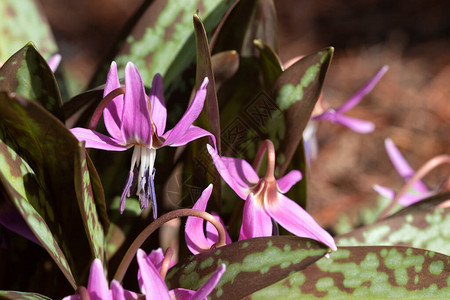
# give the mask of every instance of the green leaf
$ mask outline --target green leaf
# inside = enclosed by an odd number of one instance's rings
[[[79,143],[78,148],[78,155],[75,156],[75,190],[83,221],[87,236],[88,235],[92,253],[94,257],[99,258],[103,263],[105,260],[105,251],[104,247],[105,243],[105,233],[99,218],[93,195],[93,190],[91,184],[90,174],[86,157],[86,151],[84,147],[84,143]]]
[[[249,239],[237,242],[193,256],[186,261],[171,268],[166,278],[169,288],[179,287],[196,290],[202,285],[221,264],[226,264],[226,271],[210,295],[210,299],[239,299],[284,278],[294,271],[303,269],[325,255],[329,249],[324,245],[314,240],[290,236],[274,236]]]
[[[302,138],[302,133],[308,122],[315,105],[319,97],[323,82],[334,51],[332,47],[330,47],[315,53],[307,56],[301,59],[281,74],[274,84],[271,93],[279,108],[284,114],[286,132],[284,137],[280,142],[280,148],[277,154],[277,162],[279,169],[279,176],[282,176],[286,171],[293,156],[297,149]]]
[[[0,62],[6,60],[26,43],[32,41],[39,48],[42,55],[48,59],[53,54],[57,52],[57,47],[49,26],[38,1],[32,0],[23,0],[19,1],[13,0],[2,0],[0,3],[0,32]]]
[[[35,293],[22,292],[16,291],[12,291],[0,290],[0,299],[5,300],[21,299],[24,300],[51,300],[51,298]]]
[[[43,198],[45,193],[39,186],[36,181],[35,175],[28,164],[20,158],[16,152],[6,144],[0,141],[0,181],[1,183],[0,190],[4,189],[4,196],[0,200],[2,210],[7,210],[7,207],[12,204],[19,212],[37,239],[46,250],[61,270],[71,285],[75,288],[77,286],[66,258],[61,249],[58,242],[54,237],[46,222],[41,216],[44,210],[53,214],[51,207],[41,206],[47,204]],[[5,138],[2,133],[2,140]]]
[[[138,68],[144,82],[150,84],[154,75],[158,73],[163,74],[165,86],[169,86],[173,83],[177,83],[184,70],[195,62],[194,31],[192,27],[192,14],[198,9],[203,17],[205,26],[208,33],[214,30],[227,10],[233,3],[233,1],[217,0],[188,1],[181,4],[175,0],[156,0],[144,2],[130,21],[131,25],[122,37],[126,38],[116,44],[122,48],[114,50],[112,56],[108,57],[102,67],[97,73],[96,79],[91,83],[91,87],[103,84],[111,61],[116,60],[119,69],[123,69],[128,61],[132,61]]]
[[[45,60],[39,53],[32,43],[29,43],[8,59],[0,70],[0,91],[12,92],[31,100],[36,101],[60,120],[64,122],[64,115],[62,109],[62,102],[57,83],[55,78],[50,68]]]
[[[66,123],[67,127],[72,128],[76,125],[78,126],[87,127],[92,116],[96,108],[100,102],[103,98],[103,86],[97,88],[86,91],[75,96],[63,104],[63,108],[66,119]]]
[[[60,121],[36,103],[23,98],[17,95],[13,97],[5,93],[0,93],[0,115],[1,125],[17,146],[17,152],[28,164],[36,176],[36,181],[40,188],[44,191],[44,195],[35,200],[34,207],[50,229],[53,235],[64,254],[77,284],[84,284],[87,278],[88,272],[93,256],[90,251],[89,238],[86,234],[75,190],[74,163],[79,150],[77,140]]]
[[[254,44],[259,51],[260,55],[260,62],[262,71],[264,78],[265,86],[268,88],[272,87],[277,78],[281,75],[284,69],[280,60],[278,56],[273,49],[262,41],[258,39],[254,40]]]
[[[393,216],[373,224],[356,229],[349,233],[336,237],[335,240],[338,246],[377,245],[400,245],[426,249],[450,255],[450,236],[449,232],[450,224],[450,207],[442,208],[433,207],[428,209],[416,210],[409,208],[404,209],[405,212],[400,212]],[[436,197],[427,201],[436,202]],[[422,206],[426,205],[423,202]]]
[[[323,258],[308,267],[304,270],[293,274],[284,280],[253,294],[250,299],[316,299],[320,298],[329,299],[384,299],[388,298],[403,299],[417,299],[424,298],[443,299],[450,295],[450,257],[435,252],[412,248],[400,247],[380,247],[341,247],[336,251],[331,253],[330,258]]]
[[[228,50],[235,50],[239,52],[241,56],[248,57],[255,56],[255,49],[253,43],[254,39],[259,39],[273,49],[277,50],[276,23],[276,16],[274,4],[272,0],[264,0],[260,1],[254,0],[249,0],[245,1],[240,1],[234,6],[221,27],[220,31],[216,32],[212,40],[212,52],[216,53]]]

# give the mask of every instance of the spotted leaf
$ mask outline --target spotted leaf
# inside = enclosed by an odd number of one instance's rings
[[[450,255],[450,207],[431,206],[426,209],[417,210],[417,206],[424,208],[443,199],[447,199],[449,193],[433,197],[428,200],[417,203],[415,207],[407,208],[388,218],[367,226],[355,229],[349,233],[336,237],[336,243],[340,246],[375,245],[400,245],[426,249]]]
[[[0,299],[5,300],[12,300],[16,299],[29,300],[51,300],[51,298],[46,297],[46,296],[35,293],[22,292],[16,291],[1,291],[0,289]]]
[[[314,240],[290,236],[277,236],[275,237],[263,237],[244,240],[237,242],[193,256],[186,261],[170,269],[166,279],[170,288],[181,287],[195,290],[199,288],[221,264],[226,264],[226,270],[217,286],[210,295],[211,299],[239,299],[284,278],[294,271],[303,269],[325,255],[329,249],[324,245]]]
[[[336,252],[332,252],[329,259],[323,258],[299,272],[293,273],[289,277],[251,295],[251,299],[322,299],[347,299],[351,298],[360,299],[384,299],[388,298],[403,299],[417,299],[424,298],[443,299],[450,295],[450,257],[435,252],[419,249],[402,247],[377,246],[373,247],[340,247]]]
[[[64,122],[64,116],[62,108],[62,102],[60,92],[53,73],[45,60],[32,43],[29,43],[8,59],[0,70],[0,91],[4,91],[18,94],[26,98],[37,102],[54,115],[60,120]]]

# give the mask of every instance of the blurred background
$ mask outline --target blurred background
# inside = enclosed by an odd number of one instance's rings
[[[377,128],[373,133],[361,135],[337,124],[320,123],[318,134],[319,146],[319,157],[311,166],[309,209],[322,225],[328,226],[336,223],[344,211],[356,216],[364,206],[376,205],[377,195],[372,189],[373,184],[385,185],[398,190],[403,182],[392,166],[384,149],[384,139],[390,136],[414,169],[418,169],[426,161],[439,154],[449,154],[450,144],[450,26],[449,21],[450,1],[430,0],[403,0],[399,1],[365,0],[309,1],[279,0],[274,3],[277,9],[280,58],[284,61],[296,56],[309,54],[327,46],[335,46],[335,53],[323,90],[324,104],[330,107],[339,107],[384,65],[389,65],[389,71],[370,94],[356,107],[350,111],[349,115],[374,122]],[[48,17],[63,58],[63,65],[70,67],[87,82],[101,60],[115,40],[125,22],[143,1],[109,0],[80,0],[74,1],[40,0],[43,9]],[[431,185],[438,185],[449,175],[450,168],[445,166],[432,172],[424,181]]]

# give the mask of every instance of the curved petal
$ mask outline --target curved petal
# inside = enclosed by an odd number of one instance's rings
[[[194,294],[190,300],[201,300],[206,299],[206,298],[214,289],[219,281],[226,270],[226,266],[225,264],[221,264],[218,268],[211,276]]]
[[[385,198],[390,199],[392,200],[395,196],[395,192],[391,189],[378,185],[374,184],[376,185],[373,185],[373,189],[380,195]]]
[[[115,300],[137,300],[139,296],[135,293],[127,290],[125,290],[123,288],[118,281],[114,280],[111,283],[111,289],[112,299]]]
[[[258,237],[271,236],[273,231],[273,227],[272,223],[271,218],[267,213],[262,206],[258,204],[254,197],[254,196],[251,192],[245,202],[243,213],[242,224],[240,232],[239,240],[241,240]]]
[[[123,140],[121,130],[121,120],[123,112],[123,105],[124,99],[123,94],[115,98],[106,106],[103,112],[104,122],[107,130],[110,135],[114,138],[121,141]],[[103,97],[105,97],[112,91],[120,87],[121,86],[119,80],[117,70],[117,66],[114,60],[111,64],[109,74],[108,72],[107,79],[104,89]]]
[[[213,160],[213,162],[217,170],[223,179],[237,194],[241,198],[245,200],[250,192],[247,185],[242,185],[242,180],[237,181],[238,179],[233,172],[228,171],[228,166],[217,153],[215,149],[208,144],[207,143],[207,148]],[[243,170],[243,168],[240,169]],[[235,159],[238,160],[240,159]]]
[[[107,280],[105,276],[103,266],[100,259],[96,258],[91,265],[87,289],[91,300],[100,300],[111,299],[111,293],[110,293]]]
[[[170,300],[169,292],[166,285],[161,277],[159,273],[153,265],[146,259],[146,255],[144,251],[139,248],[137,254],[137,259],[142,278],[144,289],[145,295],[147,300],[153,299]]]
[[[291,187],[302,179],[302,175],[300,171],[297,170],[293,170],[281,178],[277,180],[277,183],[278,189],[281,193],[285,193],[289,191]]]
[[[191,300],[191,298],[195,293],[195,291],[187,289],[181,288],[175,288],[177,289],[170,290],[169,293],[171,299],[178,300]]]
[[[92,148],[105,150],[112,151],[123,151],[131,147],[131,145],[123,145],[119,143],[119,141],[92,130],[83,128],[78,127],[70,129],[71,133],[80,141],[85,141],[85,148]]]
[[[407,193],[401,196],[399,200],[398,199],[398,204],[399,204],[406,207],[414,203],[426,198],[432,194],[433,193],[422,193],[418,192],[417,194]],[[395,192],[391,189],[382,186],[376,185],[374,185],[373,188],[375,191],[383,197],[393,200],[395,196]],[[415,192],[414,190],[411,192]]]
[[[185,134],[188,129],[197,118],[203,108],[206,96],[206,91],[207,93],[206,87],[208,83],[208,79],[206,76],[199,89],[196,93],[193,99],[188,107],[186,111],[180,120],[171,131],[167,138],[168,140],[173,141],[177,141]]]
[[[176,147],[184,145],[192,141],[202,137],[209,136],[213,141],[214,146],[216,146],[216,141],[214,135],[207,131],[201,128],[194,125],[191,125],[187,130],[182,136],[176,135],[170,135],[173,130],[173,129],[166,132],[163,137],[167,137],[161,147],[166,146],[171,146]],[[178,140],[174,140],[175,137],[178,137]]]
[[[159,272],[160,272],[162,263],[164,259],[164,254],[162,248],[157,248],[159,249],[154,250],[153,249],[147,257],[150,261],[155,267],[158,271]]]
[[[210,222],[206,222],[206,237],[207,241],[212,245],[215,244],[218,240],[218,233],[215,227]],[[224,228],[226,228],[226,227],[223,221],[217,213],[213,212],[211,212],[211,216],[212,215],[221,223]],[[226,244],[231,244],[232,242],[231,238],[228,233],[229,232],[225,231],[226,237]]]
[[[336,110],[337,112],[341,113],[345,112],[349,110],[355,106],[361,101],[363,97],[369,93],[375,86],[382,77],[387,71],[388,70],[388,66],[383,66],[375,75],[374,77],[369,80],[366,84],[351,97],[346,103]]]
[[[302,208],[296,203],[282,194],[278,194],[278,202],[274,202],[266,203],[265,208],[268,214],[285,229],[298,236],[301,237],[311,238],[319,241],[325,244],[333,250],[337,250],[333,237],[326,231]]]
[[[188,249],[194,254],[196,254],[202,251],[210,249],[213,244],[208,241],[205,235],[203,228],[203,224],[204,220],[200,218],[196,217],[188,217],[186,222],[185,231],[185,238]],[[202,193],[200,197],[196,202],[192,208],[198,210],[205,211],[210,195],[211,195],[213,187],[211,183]]]
[[[397,171],[405,182],[409,180],[415,173],[415,172],[408,163],[402,155],[391,139],[387,138],[385,141],[385,147],[391,161]],[[421,193],[427,193],[430,191],[425,184],[421,181],[416,181],[412,187],[416,190]]]
[[[340,114],[336,114],[335,121],[336,122],[347,127],[356,132],[361,133],[367,133],[371,132],[375,129],[375,125],[372,122],[358,119],[346,116]]]
[[[142,79],[136,66],[129,61],[125,69],[125,86],[124,105],[122,119],[122,128],[121,126],[122,135],[127,144],[134,143],[139,144],[142,146],[150,147],[152,138],[152,124],[144,87]]]
[[[156,127],[158,136],[162,136],[164,133],[166,125],[167,113],[163,91],[164,87],[163,86],[163,82],[162,78],[160,74],[155,74],[153,80],[151,89],[149,97],[151,110],[151,116],[152,120]]]

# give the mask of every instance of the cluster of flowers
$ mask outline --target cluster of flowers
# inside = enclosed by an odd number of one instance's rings
[[[203,129],[193,125],[203,108],[207,92],[208,78],[204,79],[186,111],[174,128],[166,131],[167,112],[163,92],[163,83],[160,74],[155,75],[149,95],[145,93],[144,84],[137,68],[134,64],[128,63],[125,69],[124,89],[120,84],[116,63],[112,62],[104,90],[104,98],[109,100],[103,111],[95,113],[103,115],[105,126],[110,136],[99,133],[93,129],[74,128],[70,131],[81,141],[85,141],[86,148],[93,148],[111,151],[122,151],[133,147],[132,161],[128,177],[120,202],[120,211],[124,212],[126,199],[131,196],[131,191],[135,189],[142,209],[146,209],[151,201],[154,219],[158,218],[154,184],[156,150],[165,146],[178,147],[202,137],[209,137],[211,144],[207,144],[207,149],[217,170],[223,179],[245,203],[239,240],[273,235],[273,220],[295,235],[314,239],[326,244],[332,251],[337,249],[334,239],[299,205],[284,195],[295,184],[303,178],[299,170],[292,170],[279,179],[275,179],[275,152],[273,143],[269,140],[264,141],[257,152],[253,167],[243,159],[219,156],[214,135]],[[196,292],[180,289],[168,291],[163,279],[167,271],[169,258],[165,258],[160,249],[147,256],[142,249],[138,251],[137,258],[140,268],[138,278],[142,294],[155,296],[159,299],[203,299],[212,291],[225,270],[225,265],[220,266],[204,286]],[[118,281],[113,281],[109,290],[101,262],[97,259],[93,262],[87,288],[80,287],[77,295],[70,296],[65,299],[81,299],[83,293],[88,293],[91,299],[136,299],[138,295],[123,289]],[[342,114],[354,106],[371,90],[388,68],[384,67],[339,110],[324,110],[312,117],[311,121],[324,120],[340,123],[358,132],[368,132],[374,129],[372,123],[347,117]],[[193,254],[208,250],[219,241],[217,232],[208,222],[204,231],[204,220],[190,216],[186,223],[185,237],[187,246]],[[211,184],[204,191],[192,208],[205,211],[213,188]],[[260,178],[255,170],[259,168],[266,152],[267,164],[266,174]],[[226,233],[226,244],[232,243],[230,236]],[[306,146],[309,138],[304,137]],[[217,214],[213,215],[222,222]]]

